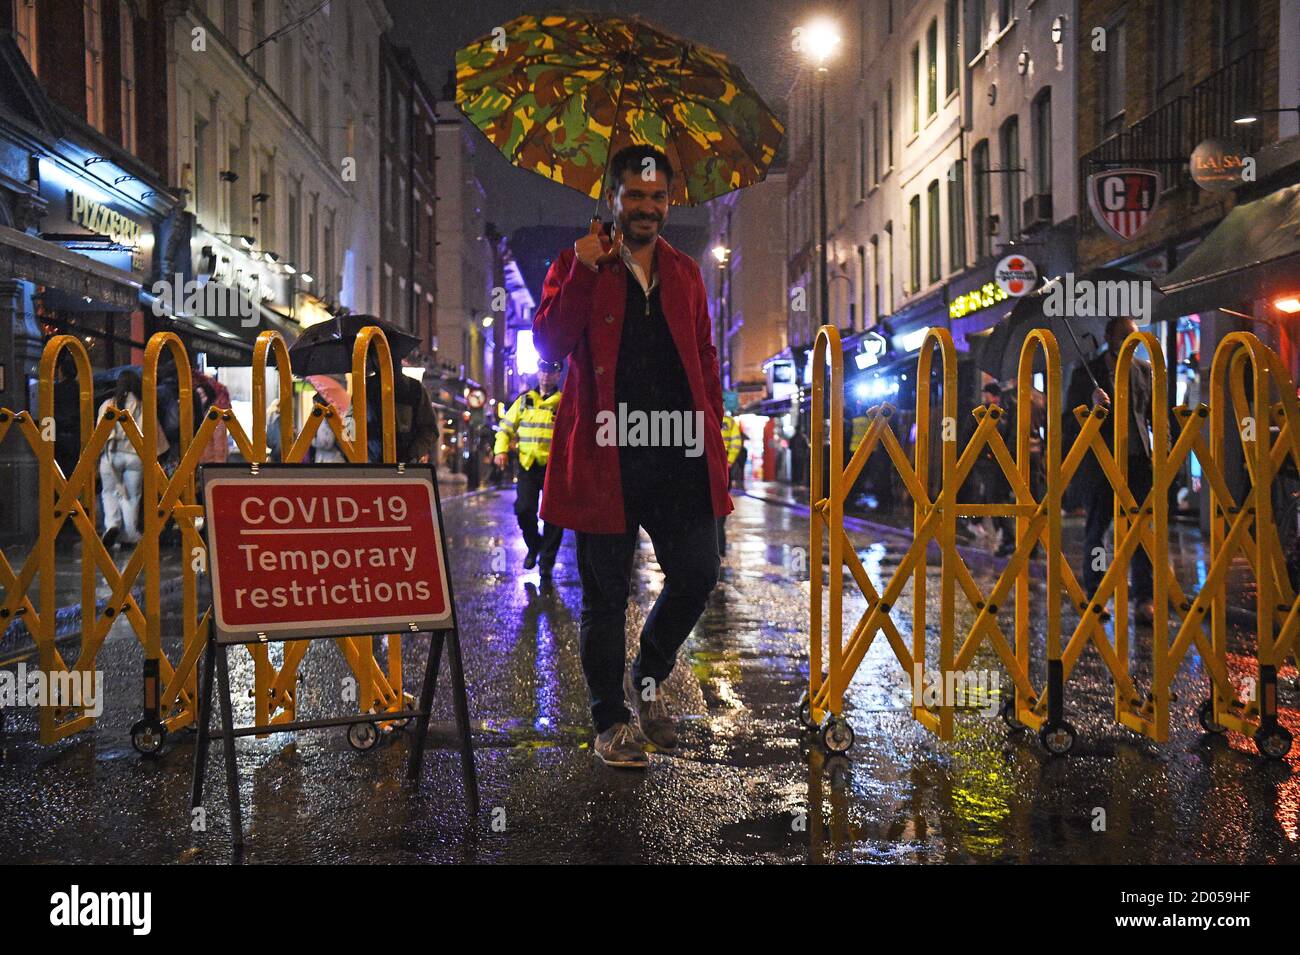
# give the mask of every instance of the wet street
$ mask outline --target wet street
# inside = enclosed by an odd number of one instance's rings
[[[249,862],[963,862],[1224,863],[1300,861],[1300,792],[1295,759],[1266,763],[1242,737],[1207,738],[1194,714],[1209,685],[1194,653],[1182,664],[1171,742],[1159,747],[1114,724],[1111,685],[1095,653],[1086,652],[1067,684],[1066,713],[1081,735],[1069,757],[1050,758],[1032,735],[1011,735],[998,717],[971,710],[959,716],[955,740],[939,743],[911,719],[906,681],[883,638],[875,641],[846,699],[858,741],[848,757],[828,758],[801,734],[793,705],[807,678],[807,519],[798,508],[738,495],[719,585],[667,688],[670,709],[685,721],[677,755],[653,754],[648,772],[607,769],[593,755],[576,632],[581,596],[571,534],[566,535],[552,586],[519,569],[524,554],[507,493],[485,492],[448,500],[444,508],[465,660],[481,794],[480,818],[466,818],[456,751],[430,748],[419,794],[402,786],[407,746],[400,732],[367,754],[351,750],[339,728],[237,743]],[[175,733],[159,760],[143,760],[131,749],[127,729],[139,714],[141,651],[133,635],[119,624],[99,654],[108,687],[105,711],[96,728],[50,748],[38,745],[34,710],[10,713],[0,769],[0,852],[6,862],[230,862],[230,845],[219,744],[209,762],[205,830],[192,829],[187,799],[194,737]],[[347,713],[340,691],[349,672],[337,648],[316,643],[301,668],[300,717]],[[662,581],[648,539],[642,538],[629,614],[629,633],[636,634]],[[900,539],[874,539],[859,528],[854,541],[878,587],[888,580],[907,543]],[[232,652],[237,721],[252,722],[252,659]],[[451,711],[444,666],[430,747],[451,745]],[[428,638],[405,641],[406,690],[417,693]],[[1281,671],[1282,720],[1296,732],[1296,671]],[[1244,635],[1230,663],[1243,674],[1254,664]],[[970,564],[980,586],[989,588],[996,565],[987,560]],[[847,629],[860,611],[861,600],[846,605]],[[996,667],[991,654],[983,653],[974,665]],[[958,598],[960,625],[973,618]],[[1148,649],[1139,631],[1134,655]]]

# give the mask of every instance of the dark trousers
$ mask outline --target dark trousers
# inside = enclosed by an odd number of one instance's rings
[[[725,556],[726,550],[726,532],[725,528],[726,516],[716,518],[718,552],[720,556]]]
[[[593,721],[597,734],[631,717],[625,700],[626,610],[639,527],[644,527],[651,539],[665,581],[662,590],[647,617],[640,636],[640,647],[632,669],[633,684],[639,693],[648,677],[658,688],[672,672],[678,651],[699,619],[717,582],[720,563],[715,519],[710,512],[669,507],[628,507],[626,532],[619,534],[576,533],[577,558],[583,590],[580,624],[580,656],[589,691]]]
[[[1113,522],[1113,491],[1109,482],[1100,477],[1087,486],[1087,514],[1085,528],[1085,551],[1083,557],[1083,580],[1085,592],[1090,595],[1094,593],[1106,570],[1094,570],[1094,562],[1097,548],[1104,548],[1104,535]],[[1145,549],[1139,544],[1131,559],[1131,599],[1139,603],[1151,600],[1153,595],[1153,573],[1150,558]],[[1153,479],[1150,460],[1143,456],[1130,457],[1128,464],[1128,485],[1138,505],[1142,506],[1152,487]]]
[[[531,550],[538,551],[540,566],[545,569],[553,566],[562,540],[563,528],[544,521],[542,532],[538,530],[539,499],[544,485],[546,466],[534,463],[530,468],[519,468],[514,510],[526,545]]]
[[[978,492],[979,496],[978,503],[985,504],[1008,504],[1012,502],[1012,492],[1010,484],[999,465],[976,465],[975,474],[979,482]],[[995,528],[1000,530],[1002,535],[1001,546],[1015,543],[1015,519],[1009,515],[992,518]]]

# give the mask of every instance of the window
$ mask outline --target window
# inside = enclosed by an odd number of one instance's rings
[[[887,32],[892,34],[894,26],[894,0],[886,0],[886,14],[887,12],[886,24]]]
[[[119,5],[120,71],[121,144],[130,152],[136,152],[136,70],[134,32],[134,19],[130,8],[125,2]]]
[[[284,35],[276,41],[277,53],[280,75],[279,92],[280,96],[290,111],[294,112],[294,85],[293,80],[295,69],[295,47],[292,35]]]
[[[102,132],[104,128],[103,30],[101,0],[83,0],[83,17],[85,48],[84,60],[85,68],[86,119],[89,124]]]
[[[193,212],[200,218],[207,210],[205,191],[208,187],[211,166],[209,156],[211,135],[208,122],[203,117],[195,116],[194,139],[193,190],[191,199]]]
[[[878,184],[880,180],[880,116],[878,103],[873,103],[871,109],[871,146],[872,180],[873,184]]]
[[[252,0],[252,34],[249,46],[255,46],[267,37],[270,32],[267,27],[266,0]],[[266,69],[266,55],[267,47],[263,46],[258,49],[253,56],[254,67],[259,74],[265,75]]]
[[[1013,14],[1013,0],[998,0],[998,27],[999,31],[1005,30],[1010,25]]]
[[[1122,130],[1124,124],[1126,84],[1125,50],[1126,36],[1125,21],[1119,20],[1106,31],[1106,50],[1103,55],[1101,135],[1104,140]]]
[[[1151,34],[1152,43],[1151,58],[1154,64],[1153,80],[1156,105],[1160,106],[1178,99],[1183,93],[1186,64],[1186,5],[1184,0],[1159,0],[1155,13],[1155,28]]]
[[[308,231],[308,256],[305,269],[313,274],[313,278],[319,276],[319,270],[318,219],[319,195],[313,192],[310,199],[307,227]]]
[[[886,117],[887,169],[892,169],[894,165],[894,103],[892,83],[886,85]]]
[[[421,200],[421,194],[418,188],[413,188],[413,200],[411,204],[410,211],[413,220],[412,239],[412,243],[413,251],[418,253],[421,246],[420,235],[421,237],[421,221],[418,215],[419,208]]]
[[[988,153],[989,149],[987,140],[983,140],[975,146],[972,155],[972,180],[974,204],[975,246],[975,254],[977,261],[989,255],[990,178]]]
[[[326,83],[322,82],[320,86],[321,114],[321,130],[320,143],[325,156],[328,161],[332,154],[332,116],[329,89]]]
[[[947,0],[945,15],[945,95],[950,95],[957,90],[960,65],[959,32],[959,0]]]
[[[323,266],[324,278],[324,295],[328,301],[333,301],[337,293],[337,278],[335,274],[335,210],[329,209],[326,214],[323,244],[324,256]]]
[[[857,284],[859,302],[855,304],[859,313],[855,318],[854,327],[859,331],[866,328],[867,302],[867,290],[868,272],[866,254],[866,247],[859,244],[856,248],[858,260],[857,279]]]
[[[920,120],[921,86],[920,63],[920,49],[919,44],[914,44],[911,53],[911,81],[910,85],[911,105],[911,129],[914,134],[919,132]]]
[[[1050,194],[1052,190],[1052,124],[1051,87],[1043,90],[1034,101],[1032,109],[1033,137],[1034,193],[1040,195]]]
[[[302,264],[300,258],[301,242],[301,181],[295,181],[290,191],[288,207],[288,254],[290,262],[299,268]]]
[[[937,36],[937,20],[932,20],[928,29],[926,41],[927,55],[927,116],[933,116],[937,111],[938,80],[937,67]]]
[[[1219,36],[1220,40],[1220,66],[1224,66],[1233,62],[1254,48],[1257,0],[1222,0],[1220,10]]]
[[[37,25],[36,0],[14,0],[14,26],[15,40],[33,73],[39,76],[37,52]]]
[[[273,198],[265,198],[255,207],[258,211],[258,238],[259,246],[263,249],[273,247],[275,242],[275,228]],[[271,162],[269,155],[265,155],[263,159],[263,167],[260,172],[258,190],[262,196],[268,197],[272,196],[272,185]]]
[[[1021,207],[1019,132],[1018,116],[1012,116],[1005,121],[1001,128],[1000,134],[1001,170],[1000,175],[1003,186],[1004,210],[1006,229],[1005,234],[1010,241],[1016,239],[1020,235]]]
[[[986,35],[988,24],[987,13],[984,0],[970,0],[969,7],[969,19],[967,23],[967,60],[972,59],[985,49]]]
[[[957,271],[965,268],[966,264],[965,173],[965,162],[958,159],[949,170],[948,203],[950,271]]]
[[[239,48],[240,44],[238,34],[238,22],[239,0],[223,0],[223,19],[222,30],[231,44]]]
[[[928,245],[929,261],[929,283],[938,282],[942,276],[940,229],[940,189],[938,180],[933,180],[930,184],[927,191]]]
[[[890,315],[894,310],[894,284],[892,280],[894,257],[894,238],[892,221],[886,223],[885,229],[886,235],[886,255],[884,275],[887,290],[886,301],[886,307]]]
[[[242,211],[241,205],[236,202],[237,188],[237,182],[223,180],[221,185],[222,193],[222,212],[226,230],[230,232],[242,232],[243,225],[242,221],[238,221]],[[240,149],[232,136],[227,148],[227,160],[224,169],[239,176],[240,170]]]
[[[872,300],[872,312],[873,324],[877,324],[882,320],[883,310],[880,263],[880,244],[878,235],[873,235],[870,240],[871,250],[871,278]]]
[[[921,207],[919,195],[912,197],[909,204],[909,294],[918,291],[921,285]]]
[[[858,122],[858,199],[865,199],[868,187],[868,178],[866,130],[866,121],[861,119]]]

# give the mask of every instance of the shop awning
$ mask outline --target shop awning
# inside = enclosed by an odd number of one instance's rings
[[[0,275],[24,280],[69,294],[91,299],[105,309],[130,311],[138,307],[141,284],[132,274],[71,251],[58,244],[40,239],[6,226],[0,226]]]
[[[1219,307],[1233,307],[1283,292],[1300,292],[1300,183],[1277,191],[1258,200],[1236,206],[1196,249],[1160,283],[1165,296],[1155,309],[1156,319],[1174,318]]]

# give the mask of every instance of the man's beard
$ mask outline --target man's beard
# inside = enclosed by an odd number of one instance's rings
[[[654,240],[658,235],[662,227],[662,220],[656,217],[640,216],[620,218],[620,228],[623,233],[624,243],[637,247],[643,246]],[[648,237],[642,238],[632,230],[633,225],[639,221],[652,222],[656,228]]]

